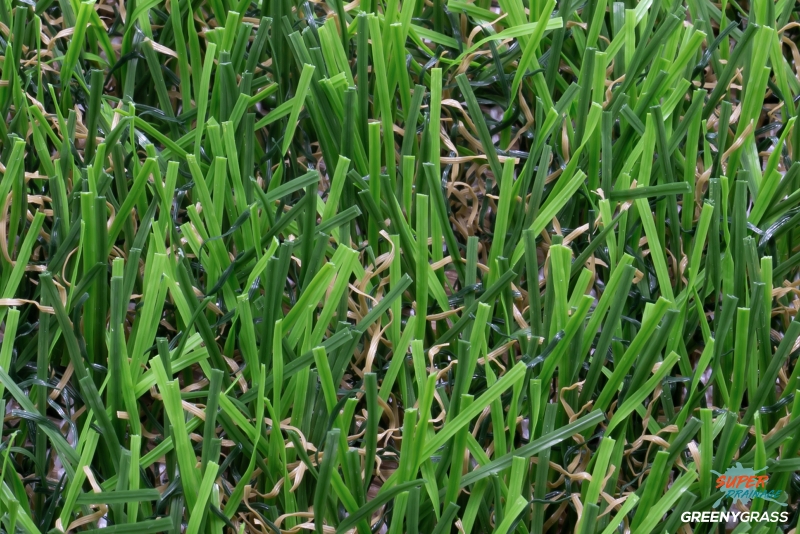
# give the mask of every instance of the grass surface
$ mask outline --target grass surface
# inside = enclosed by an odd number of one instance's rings
[[[718,526],[683,524],[684,511],[708,511],[720,497],[715,477],[734,463],[766,471],[783,504],[754,499],[752,511],[789,511],[789,523],[739,524],[736,533],[793,531],[798,519],[800,416],[797,364],[800,248],[800,129],[794,126],[800,92],[799,15],[794,2],[560,0],[374,0],[321,2],[225,0],[1,1],[0,6],[0,175],[0,437],[0,529],[4,532],[249,532],[516,533],[711,532]]]

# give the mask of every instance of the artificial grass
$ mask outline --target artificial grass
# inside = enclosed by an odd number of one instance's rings
[[[714,478],[736,462],[771,475],[767,486],[782,502],[753,499],[751,511],[788,511],[789,521],[739,524],[736,533],[790,531],[796,528],[800,437],[797,349],[800,128],[793,128],[800,89],[797,4],[788,0],[743,2],[492,0],[318,2],[224,0],[95,2],[0,2],[0,130],[0,414],[0,529],[4,532],[255,532],[512,533],[707,532],[725,527],[687,522],[684,513],[709,511],[721,497]]]

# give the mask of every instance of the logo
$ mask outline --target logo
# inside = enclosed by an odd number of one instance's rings
[[[719,476],[716,480],[716,488],[722,491],[723,495],[714,503],[713,508],[719,507],[726,498],[731,498],[731,507],[737,503],[747,506],[755,498],[760,498],[767,501],[776,503],[782,506],[787,505],[777,500],[783,492],[779,490],[767,490],[767,483],[770,477],[764,474],[759,474],[766,470],[766,467],[758,470],[743,467],[738,461],[734,466],[727,469],[724,474],[711,470],[714,474]]]
[[[715,509],[730,499],[729,507],[733,508],[737,504],[741,507],[747,506],[755,499],[761,499],[786,507],[786,503],[778,501],[783,492],[779,490],[768,490],[767,486],[770,476],[764,473],[766,467],[758,470],[743,467],[738,461],[734,466],[730,467],[723,473],[712,471],[717,476],[715,488],[723,493],[720,497],[711,507]],[[758,522],[789,523],[789,512],[743,512],[730,510],[728,511],[684,512],[681,516],[681,520],[686,523],[693,522],[697,523],[742,522]]]

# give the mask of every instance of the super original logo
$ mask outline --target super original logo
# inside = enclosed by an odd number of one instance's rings
[[[717,508],[727,498],[731,499],[731,505],[738,503],[744,506],[750,503],[753,499],[758,498],[785,506],[787,505],[777,500],[784,493],[779,490],[767,490],[767,483],[771,477],[762,473],[767,467],[757,470],[743,467],[738,461],[734,466],[727,469],[724,473],[712,472],[717,475],[716,488],[722,491],[723,495],[714,503],[713,508]]]
[[[786,503],[777,500],[783,495],[782,491],[768,489],[769,475],[763,474],[764,468],[758,470],[743,467],[738,461],[734,466],[727,469],[724,473],[712,472],[719,476],[716,480],[716,489],[721,492],[720,498],[713,504],[713,508],[717,508],[730,498],[730,506],[738,505],[742,507],[749,505],[753,499],[762,499],[786,507]],[[735,522],[754,523],[777,522],[785,523],[789,522],[789,512],[723,511],[713,510],[702,512],[697,511],[681,513],[681,520],[686,523],[721,523]]]

